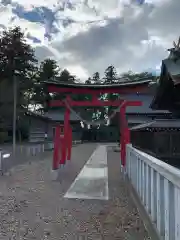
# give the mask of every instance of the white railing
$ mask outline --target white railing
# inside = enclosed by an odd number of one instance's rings
[[[129,144],[126,148],[126,156],[127,162],[126,173],[138,195],[149,216],[159,235],[161,240],[180,240],[180,170],[177,169],[133,147]]]
[[[32,157],[37,157],[41,154],[47,151],[50,151],[54,149],[54,143],[51,141],[46,141],[48,142],[38,143],[33,143],[22,145],[17,145],[16,148],[16,154],[17,164],[25,162],[25,160],[29,159]],[[12,148],[9,148],[5,150],[1,150],[0,148],[0,175],[4,173],[8,170],[15,165],[13,157]],[[81,142],[81,140],[73,140],[73,145],[80,144]]]
[[[43,153],[50,148],[49,146],[45,148],[45,144],[44,143],[40,143],[38,144],[22,145],[18,145],[16,146],[15,159],[13,157],[12,147],[5,150],[1,150],[0,148],[0,171],[1,175],[8,171],[11,168],[15,166],[13,165],[25,163],[29,158],[38,156]]]

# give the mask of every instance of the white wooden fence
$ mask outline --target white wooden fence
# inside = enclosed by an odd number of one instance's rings
[[[135,148],[134,149],[130,143],[126,148],[126,156],[127,162],[126,173],[134,188],[139,196],[140,199],[149,216],[159,235],[160,239],[165,240],[180,240],[180,170],[169,165]]]

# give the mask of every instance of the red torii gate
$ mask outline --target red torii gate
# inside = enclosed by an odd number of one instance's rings
[[[59,165],[65,165],[66,161],[71,159],[72,137],[72,130],[70,124],[70,111],[69,107],[81,107],[96,106],[100,107],[105,106],[113,106],[120,107],[120,125],[121,147],[121,163],[123,167],[125,167],[126,149],[126,144],[130,142],[130,132],[126,118],[126,108],[129,106],[140,106],[142,105],[141,101],[127,101],[123,99],[111,101],[107,100],[99,100],[98,97],[99,94],[112,93],[124,94],[135,93],[139,93],[146,92],[147,86],[151,80],[141,80],[141,81],[121,83],[117,84],[109,85],[100,84],[100,85],[75,84],[71,84],[50,82],[45,82],[45,84],[49,93],[66,93],[66,101],[58,100],[53,100],[49,102],[49,107],[56,107],[60,106],[65,108],[64,125],[57,125],[56,127],[54,143],[53,170],[57,170],[59,167]],[[76,101],[72,100],[70,96],[72,94],[92,94],[92,101]]]

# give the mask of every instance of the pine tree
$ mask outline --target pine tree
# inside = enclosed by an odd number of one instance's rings
[[[39,77],[40,81],[50,81],[57,80],[57,78],[59,75],[60,70],[56,61],[52,59],[50,59],[48,58],[41,62],[39,72]]]
[[[108,84],[112,84],[116,82],[117,80],[116,81],[117,77],[117,72],[114,66],[110,65],[110,67],[109,65],[105,71],[105,82],[103,83]],[[110,93],[106,95],[106,99],[111,101],[112,100],[118,99],[116,98],[118,97],[117,94]],[[112,112],[113,108],[114,107],[109,107],[107,108],[106,109],[106,114],[108,115]]]
[[[47,58],[40,63],[40,66],[36,73],[35,79],[34,90],[33,92],[31,101],[35,109],[40,106],[41,106],[41,111],[43,111],[46,109],[47,105],[46,103],[50,96],[44,84],[45,81],[57,81],[57,78],[58,80],[60,70],[56,61],[52,59],[48,58]]]
[[[27,93],[33,88],[33,79],[30,77],[32,72],[35,70],[37,61],[34,55],[34,51],[26,42],[23,33],[19,27],[15,27],[15,28],[3,31],[0,37],[0,70],[1,68],[0,75],[0,107],[1,117],[5,123],[5,127],[12,124],[13,102],[14,101],[13,96],[13,88],[15,78],[16,82],[17,89],[16,87],[17,97],[17,119],[21,119],[23,116],[22,110],[25,111],[25,107],[27,107],[28,103]],[[18,121],[17,124],[18,127]]]
[[[26,42],[23,33],[19,27],[15,27],[15,28],[8,30],[3,31],[0,40],[0,70],[1,68],[0,74],[1,96],[1,100],[2,106],[6,108],[6,113],[12,113],[13,95],[13,82],[16,77],[17,84],[17,103],[18,107],[23,105],[23,107],[27,105],[26,93],[33,87],[33,79],[29,76],[34,70],[36,66],[37,61],[34,55],[34,51]]]
[[[1,96],[4,100],[4,102],[13,102],[13,83],[15,76],[17,83],[17,91],[18,101],[17,101],[19,105],[26,105],[26,99],[24,95],[33,87],[33,80],[31,77],[31,73],[35,70],[37,61],[34,55],[34,51],[26,42],[24,38],[24,34],[18,26],[13,29],[7,30],[3,32],[0,38],[0,81],[4,87],[5,92],[5,88],[9,91],[9,95],[7,94]]]
[[[117,73],[115,67],[111,65],[110,66],[109,65],[105,71],[105,82],[103,83],[107,84],[111,84],[115,82],[117,77]]]
[[[74,83],[75,81],[75,76],[71,75],[71,73],[66,69],[64,69],[61,73],[59,77],[58,76],[58,81],[69,83]]]
[[[94,84],[98,84],[100,81],[100,76],[99,72],[95,72],[93,75],[92,79]]]
[[[13,76],[16,74],[21,81],[23,81],[27,80],[29,72],[31,72],[34,68],[37,61],[34,55],[34,51],[31,47],[31,46],[26,43],[23,33],[19,27],[15,27],[14,29],[7,30],[3,31],[3,32],[0,38],[0,70],[1,68],[0,76],[3,80],[4,78],[9,79],[13,79]]]

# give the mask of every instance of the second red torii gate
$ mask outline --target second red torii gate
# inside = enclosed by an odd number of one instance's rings
[[[112,101],[108,100],[103,101],[98,99],[98,94],[111,93],[117,93],[121,94],[134,93],[141,93],[146,91],[148,83],[152,80],[145,80],[143,81],[129,82],[110,85],[102,85],[72,84],[59,83],[49,82],[45,82],[49,93],[65,93],[67,96],[65,101],[58,100],[54,100],[49,102],[49,107],[65,107],[64,126],[57,125],[56,129],[54,145],[53,170],[59,169],[59,164],[61,165],[65,164],[66,160],[70,160],[71,156],[72,140],[72,130],[70,124],[70,107],[85,107],[92,106],[96,107],[109,106],[120,107],[120,119],[121,151],[121,163],[124,168],[125,164],[126,151],[125,153],[126,144],[130,142],[130,133],[127,122],[126,117],[126,108],[129,106],[140,106],[142,105],[141,101],[127,101],[123,99],[117,100]],[[72,100],[70,96],[72,94],[92,94],[92,101],[76,101]],[[59,156],[59,146],[61,146],[60,150],[61,154],[61,159]],[[62,128],[64,132],[62,137]]]

